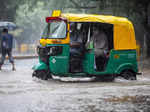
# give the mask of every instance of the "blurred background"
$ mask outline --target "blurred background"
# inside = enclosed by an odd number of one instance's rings
[[[57,9],[62,10],[62,12],[78,13],[82,13],[99,14],[110,15],[126,17],[133,22],[135,28],[135,32],[137,40],[138,48],[139,46],[140,50],[141,57],[148,58],[150,57],[150,5],[150,1],[148,0],[4,0],[1,1],[0,14],[0,22],[8,21],[13,23],[16,24],[16,28],[15,28],[9,32],[14,35],[14,43],[15,43],[13,52],[17,55],[22,55],[31,54],[35,55],[35,49],[38,43],[41,34],[45,25],[45,17],[50,16],[52,12],[52,10]]]

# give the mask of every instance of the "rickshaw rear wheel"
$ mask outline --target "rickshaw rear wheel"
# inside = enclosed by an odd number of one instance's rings
[[[120,77],[121,75],[124,79],[129,80],[136,80],[137,79],[136,74],[136,73],[131,70],[123,70],[125,71],[121,72]]]
[[[32,77],[36,77],[42,79],[43,80],[47,80],[53,77],[51,76],[49,71],[45,70],[37,70],[33,72]]]

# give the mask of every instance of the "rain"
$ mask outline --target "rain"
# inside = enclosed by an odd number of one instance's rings
[[[150,4],[149,0],[142,0],[144,1],[136,0],[128,0],[124,1],[116,0],[57,0],[21,0],[6,0],[2,2],[2,6],[0,9],[0,36],[4,28],[7,28],[9,33],[13,36],[13,49],[12,53],[14,60],[16,70],[12,72],[12,66],[7,58],[4,63],[0,72],[0,112],[150,112],[150,52],[150,48],[149,44],[150,40],[149,35],[149,30],[150,24],[149,18]],[[122,77],[117,77],[112,81],[100,80],[96,80],[96,77],[70,77],[72,76],[64,77],[60,77],[52,74],[52,78],[46,80],[36,77],[32,77],[34,66],[39,63],[39,58],[37,48],[40,44],[40,40],[46,25],[46,17],[51,17],[53,10],[61,10],[62,13],[87,14],[109,15],[128,18],[133,24],[135,31],[136,42],[137,48],[137,58],[139,73],[143,73],[141,75],[137,75],[137,80],[127,80]],[[90,28],[86,31],[91,31],[88,35],[93,32]],[[2,54],[1,49],[0,51],[0,57]],[[0,37],[0,42],[1,40],[1,35]]]

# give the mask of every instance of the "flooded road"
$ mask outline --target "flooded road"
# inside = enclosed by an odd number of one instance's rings
[[[138,76],[137,81],[129,81],[122,79],[117,79],[113,82],[91,82],[89,78],[85,78],[80,81],[81,79],[62,78],[59,80],[53,80],[51,79],[47,81],[40,80],[36,78],[32,78],[32,66],[38,61],[34,59],[30,59],[26,60],[16,60],[16,65],[17,71],[13,72],[10,65],[7,62],[0,73],[0,112],[150,112],[150,72],[145,72],[144,76]]]

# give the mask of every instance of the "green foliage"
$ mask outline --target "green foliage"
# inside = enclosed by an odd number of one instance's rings
[[[102,14],[112,15],[117,16],[123,16],[128,18],[132,21],[134,22],[135,28],[139,30],[137,32],[139,36],[139,31],[144,31],[142,30],[141,29],[143,25],[145,31],[146,28],[148,32],[149,30],[147,19],[148,17],[148,13],[147,9],[148,5],[150,2],[150,0],[3,0],[1,1],[0,16],[0,20],[2,20],[15,21],[16,23],[24,32],[20,33],[20,37],[18,34],[17,39],[19,41],[26,41],[33,42],[33,40],[38,40],[42,31],[44,27],[45,19],[45,17],[50,15],[52,10],[56,9],[60,9],[64,12],[83,13]]]
[[[45,24],[45,17],[49,16],[51,15],[51,11],[55,9],[60,9],[61,11],[64,7],[65,6],[61,4],[65,4],[67,2],[64,0],[44,0],[46,1],[40,0],[28,0],[18,7],[18,10],[16,12],[16,17],[15,21],[18,26],[24,30],[24,32],[19,36],[18,37],[18,41],[34,42],[38,40],[39,40],[41,34],[44,28]]]
[[[36,40],[40,38],[41,31],[43,30],[45,21],[45,17],[48,16],[49,16],[49,11],[45,9],[44,3],[39,1],[40,2],[38,2],[34,5],[34,9],[33,7],[31,8],[28,4],[28,3],[21,5],[18,9],[16,15],[16,22],[17,26],[18,26],[24,30],[24,31],[20,37],[19,36],[19,40],[21,39],[21,40],[25,40],[29,42],[33,42],[33,40]],[[22,37],[22,39],[20,38]]]

